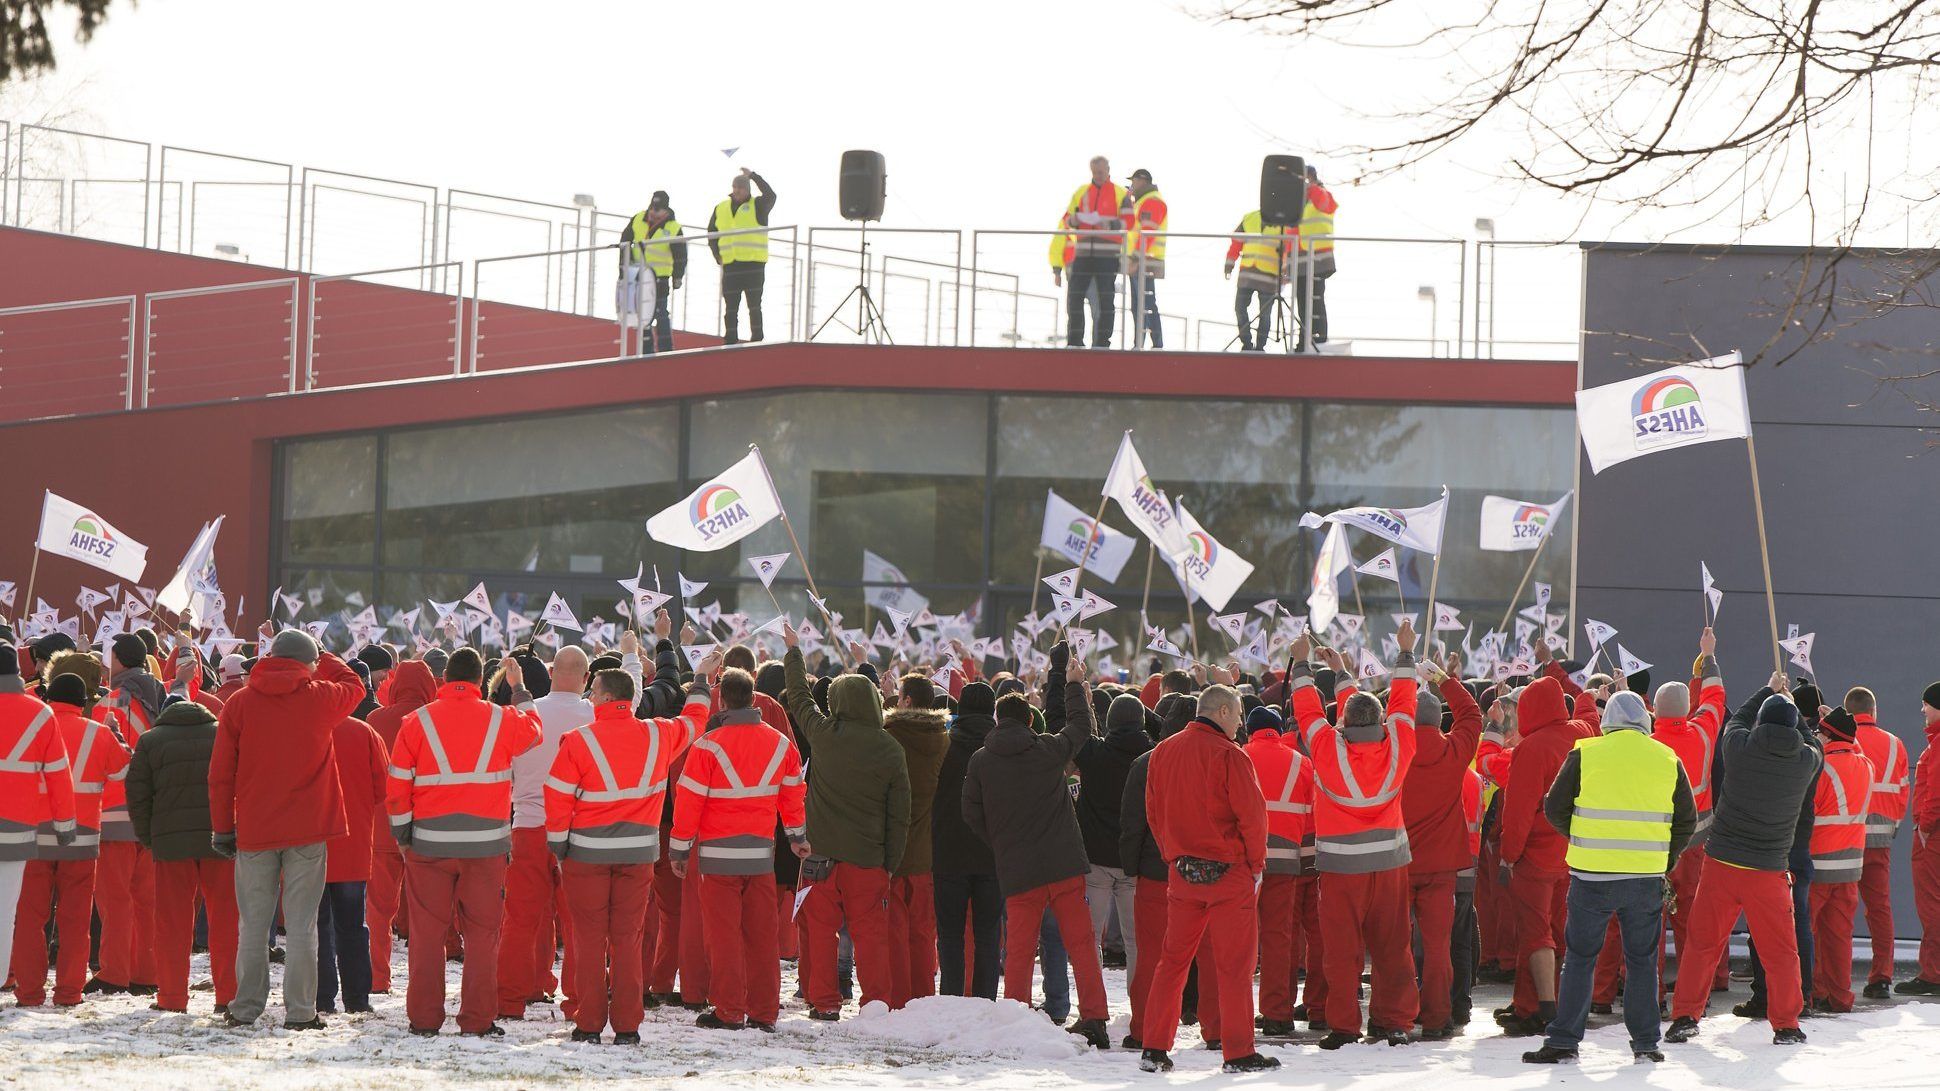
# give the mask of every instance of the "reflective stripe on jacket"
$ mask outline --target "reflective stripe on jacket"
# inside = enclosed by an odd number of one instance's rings
[[[1855,743],[1831,741],[1824,746],[1825,763],[1818,780],[1814,802],[1814,817],[1810,843],[1814,884],[1852,883],[1860,880],[1867,829],[1868,802],[1875,777],[1872,763]]]
[[[1254,766],[1265,801],[1267,824],[1266,873],[1296,876],[1311,870],[1315,850],[1311,824],[1314,794],[1312,762],[1298,751],[1287,736],[1265,728],[1251,732],[1243,749]]]
[[[769,237],[758,217],[753,197],[736,208],[731,198],[721,201],[716,207],[712,221],[717,231],[723,233],[715,240],[721,264],[737,262],[766,264],[769,253]],[[728,232],[745,232],[738,234],[724,234]]]
[[[54,711],[35,697],[22,693],[0,693],[0,861],[22,861],[35,858],[37,831],[44,816],[54,830],[75,829],[74,790],[65,743],[54,721]]]
[[[706,688],[694,688],[676,717],[643,721],[634,717],[631,701],[610,701],[596,707],[593,722],[563,735],[545,787],[548,844],[565,858],[592,864],[650,863],[659,860],[659,831],[671,765],[695,742],[709,717]]]
[[[694,744],[675,789],[674,820],[668,848],[676,860],[694,854],[700,873],[723,875],[760,875],[773,869],[774,832],[778,822],[792,843],[805,838],[805,789],[799,754],[788,738],[763,722],[755,709],[724,712],[724,722]]]
[[[1313,820],[1319,872],[1362,875],[1408,865],[1412,859],[1400,796],[1416,747],[1414,731],[1417,683],[1413,675],[1413,656],[1400,655],[1391,684],[1381,739],[1365,742],[1350,742],[1342,729],[1330,725],[1318,728],[1310,743],[1316,791]],[[1310,722],[1318,710],[1316,689],[1310,684],[1294,689],[1296,720]]]
[[[394,837],[424,857],[483,858],[510,852],[511,759],[537,743],[542,736],[539,719],[528,711],[484,702],[475,684],[444,683],[437,698],[405,719],[392,750],[387,807]]]
[[[1608,734],[1576,740],[1574,746],[1580,765],[1580,779],[1571,814],[1565,860],[1572,871],[1616,875],[1661,875],[1668,871],[1680,759],[1674,750],[1637,730],[1612,730]]]

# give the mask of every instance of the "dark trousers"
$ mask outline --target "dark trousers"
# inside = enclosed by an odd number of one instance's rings
[[[1317,345],[1326,343],[1328,339],[1328,324],[1325,300],[1325,287],[1328,277],[1324,271],[1320,276],[1310,278],[1305,268],[1296,273],[1294,284],[1294,302],[1304,335],[1309,334],[1311,343]],[[1308,297],[1308,284],[1311,278],[1311,315]]]
[[[1243,279],[1239,282],[1235,302],[1235,311],[1242,350],[1262,351],[1272,331],[1274,301],[1278,291]],[[1257,319],[1249,317],[1249,309],[1257,299]]]
[[[1142,321],[1146,339],[1152,349],[1162,349],[1163,343],[1162,322],[1156,302],[1156,279],[1148,275],[1133,279],[1135,295],[1142,298],[1136,306],[1141,316],[1134,321]]]
[[[1479,936],[1473,891],[1458,887],[1455,897],[1455,908],[1450,951],[1453,975],[1451,991],[1451,1023],[1459,1027],[1469,1022],[1472,1009],[1471,998],[1478,952]]]
[[[1618,920],[1625,957],[1624,1015],[1633,1051],[1656,1049],[1660,1036],[1657,981],[1658,942],[1662,931],[1663,879],[1654,876],[1634,879],[1578,880],[1569,883],[1564,959],[1554,1020],[1548,1026],[1547,1044],[1558,1049],[1576,1049],[1583,1038],[1589,1010],[1595,967],[1612,915]]]
[[[369,933],[365,921],[366,882],[326,882],[320,902],[317,920],[318,938],[318,1011],[335,1010],[340,984],[345,1012],[369,1011],[372,976]]]
[[[761,300],[765,279],[765,262],[729,262],[722,267],[722,287],[724,306],[724,341],[730,345],[740,343],[738,313],[745,297],[749,322],[749,340],[756,343],[764,340]],[[661,314],[657,306],[656,315]]]
[[[1109,259],[1099,268],[1088,268],[1087,262],[1095,259],[1078,258],[1065,274],[1067,286],[1067,344],[1071,347],[1082,347],[1084,343],[1086,308],[1091,308],[1092,348],[1109,348],[1115,321],[1116,289],[1116,259]]]
[[[1001,937],[1005,903],[995,875],[966,875],[937,872],[933,876],[941,995],[974,996],[992,1000],[997,999],[1003,952]],[[964,982],[966,921],[970,924],[974,946],[974,958],[968,992]]]
[[[673,347],[673,335],[669,311],[672,279],[668,276],[655,276],[656,290],[654,312],[647,330],[643,331],[641,349],[642,353],[652,353],[658,351],[670,351]],[[758,309],[759,291],[757,286],[754,306]],[[753,325],[759,330],[758,317]]]
[[[1814,960],[1814,944],[1809,907],[1811,881],[1809,865],[1803,872],[1794,870],[1791,892],[1795,933],[1801,970],[1800,977],[1802,992],[1811,983]],[[1767,986],[1766,973],[1755,944],[1747,940],[1752,973],[1751,998],[1756,1003],[1767,1003]],[[1680,970],[1683,955],[1680,951]]]

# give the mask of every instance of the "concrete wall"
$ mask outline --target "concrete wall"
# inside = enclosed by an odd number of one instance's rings
[[[1921,689],[1940,676],[1940,567],[1935,563],[1940,517],[1940,451],[1933,450],[1932,416],[1878,377],[1933,369],[1940,311],[1915,307],[1877,318],[1858,305],[1837,306],[1818,339],[1795,331],[1814,328],[1824,310],[1798,312],[1788,334],[1767,350],[1804,269],[1800,252],[1773,248],[1686,248],[1587,246],[1582,386],[1588,387],[1729,351],[1798,355],[1779,366],[1757,362],[1747,377],[1768,530],[1780,636],[1789,622],[1818,635],[1812,662],[1832,704],[1852,685],[1867,685],[1879,695],[1881,726],[1899,735],[1915,758],[1925,746],[1919,707]],[[1579,448],[1578,644],[1585,615],[1617,626],[1626,649],[1654,664],[1653,683],[1686,676],[1702,623],[1699,562],[1707,562],[1725,596],[1718,619],[1721,661],[1733,702],[1763,686],[1773,664],[1745,442],[1725,441],[1637,458],[1592,476]],[[1862,299],[1886,284],[1895,269],[1884,256],[1856,255],[1839,268],[1838,299]],[[1902,936],[1918,934],[1905,862],[1912,835],[1903,829],[1894,849],[1897,929]],[[1940,398],[1940,382],[1928,379],[1924,396]]]

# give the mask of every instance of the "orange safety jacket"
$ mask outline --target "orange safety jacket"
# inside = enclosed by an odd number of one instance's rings
[[[1110,257],[1115,264],[1125,248],[1125,235],[1119,231],[1098,234],[1111,228],[1130,229],[1134,224],[1127,191],[1124,186],[1108,182],[1102,185],[1089,183],[1076,189],[1059,224],[1062,230],[1089,232],[1085,234],[1058,234],[1053,236],[1050,245],[1050,263],[1054,269],[1065,269],[1076,259]]]
[[[436,698],[404,719],[392,749],[387,807],[394,839],[425,857],[484,858],[510,853],[511,759],[540,742],[543,733],[537,714],[484,701],[476,684],[450,681],[439,688]]]
[[[756,875],[768,873],[773,867],[774,833],[778,820],[790,842],[798,844],[805,838],[805,787],[799,754],[788,738],[764,723],[755,709],[725,711],[721,724],[696,742],[677,784],[670,850],[677,861],[694,853],[700,873],[719,875]]]
[[[1813,884],[1855,883],[1861,878],[1865,842],[1867,807],[1874,776],[1873,764],[1854,743],[1834,740],[1824,744],[1824,768],[1816,786],[1815,815],[1809,846],[1813,865]]]
[[[37,834],[38,860],[90,860],[98,857],[102,823],[104,794],[111,785],[123,794],[125,815],[125,782],[131,756],[108,726],[87,718],[79,706],[50,701],[69,761],[75,801],[75,837],[68,846],[60,846],[51,814],[44,808]]]
[[[1244,751],[1253,764],[1264,796],[1267,815],[1266,873],[1296,876],[1311,871],[1315,848],[1311,822],[1314,797],[1313,763],[1294,746],[1292,740],[1276,730],[1262,728],[1250,732]]]
[[[634,717],[632,700],[604,702],[596,707],[594,722],[564,734],[544,788],[548,845],[557,857],[590,864],[617,865],[652,863],[659,859],[659,828],[671,766],[702,733],[708,718],[708,689],[703,681],[692,688],[678,716],[643,721]]]
[[[1471,857],[1479,858],[1483,817],[1482,798],[1482,776],[1472,767],[1465,770],[1461,798],[1466,830],[1466,844]],[[1457,892],[1473,892],[1478,870],[1472,861],[1469,867],[1457,870]]]
[[[1368,742],[1349,742],[1342,730],[1329,724],[1316,730],[1310,744],[1316,790],[1313,818],[1319,872],[1361,875],[1405,866],[1412,862],[1400,794],[1417,745],[1413,731],[1417,691],[1412,653],[1398,655],[1390,688],[1382,739]],[[1320,712],[1319,697],[1305,663],[1295,666],[1294,699],[1296,722],[1314,723]]]
[[[1693,708],[1689,717],[1659,717],[1654,723],[1652,738],[1670,748],[1678,755],[1691,788],[1698,816],[1696,830],[1689,843],[1693,847],[1706,842],[1713,819],[1713,792],[1711,776],[1716,749],[1726,715],[1726,693],[1714,659],[1707,657],[1699,663],[1698,678],[1690,684]]]
[[[125,776],[107,781],[101,799],[100,840],[108,842],[133,842],[137,840],[126,802]],[[132,754],[142,732],[141,721],[145,718],[137,701],[134,712],[114,707],[104,700],[97,703],[89,715],[91,720],[110,730],[122,747]]]
[[[1896,735],[1878,727],[1874,714],[1855,714],[1856,741],[1873,765],[1875,773],[1868,806],[1866,848],[1890,848],[1899,824],[1907,813],[1909,801],[1910,772],[1907,748]]]
[[[36,858],[37,832],[44,819],[52,831],[72,831],[76,824],[74,790],[65,743],[55,721],[55,712],[40,700],[24,693],[0,693],[0,861],[23,861]]]

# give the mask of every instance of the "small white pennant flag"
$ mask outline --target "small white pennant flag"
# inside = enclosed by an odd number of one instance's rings
[[[695,645],[681,645],[681,650],[688,663],[690,670],[697,670],[698,666],[718,645],[714,643]]]
[[[1388,672],[1378,657],[1364,647],[1359,650],[1358,662],[1355,674],[1357,679],[1365,680],[1378,677]]]
[[[77,606],[92,619],[96,609],[101,603],[113,601],[111,596],[84,586],[79,589],[76,599]]]
[[[1460,618],[1458,609],[1438,602],[1433,604],[1434,608],[1435,622],[1434,627],[1436,631],[1455,631],[1464,629],[1464,625]]]
[[[681,597],[683,601],[690,600],[704,591],[709,584],[705,581],[689,581],[684,575],[677,572],[677,578],[680,588]]]
[[[1071,596],[1076,592],[1079,569],[1075,567],[1043,578],[1043,582],[1057,595],[1064,596]]]
[[[492,614],[491,602],[485,584],[481,581],[469,592],[463,597],[461,601],[479,612],[488,616]]]
[[[1649,670],[1652,664],[1641,660],[1630,653],[1618,642],[1617,649],[1617,659],[1619,670],[1626,675],[1637,674]]]
[[[765,587],[771,587],[772,583],[792,554],[786,552],[778,554],[748,557],[748,563]]]
[[[1342,613],[1336,615],[1336,620],[1351,639],[1358,636],[1364,624],[1364,617],[1360,615]]]
[[[1215,615],[1209,619],[1214,626],[1227,634],[1236,645],[1244,642],[1244,628],[1247,617],[1244,611],[1227,614]]]
[[[1081,601],[1071,596],[1057,593],[1053,598],[1054,605],[1053,612],[1057,624],[1068,626],[1078,615],[1082,607]]]
[[[1534,585],[1539,612],[1546,612],[1552,597],[1553,587],[1549,584],[1537,581]]]
[[[292,619],[299,612],[304,602],[303,598],[297,595],[279,592],[278,597]]]
[[[514,639],[534,628],[534,623],[522,613],[515,611],[509,611],[506,617],[504,628],[509,638]]]
[[[635,594],[633,609],[635,618],[641,619],[642,624],[654,615],[664,604],[671,601],[671,597],[658,591],[642,587]]]
[[[1181,659],[1188,659],[1187,654],[1161,634],[1155,634],[1146,646],[1146,649]]]
[[[1394,548],[1390,547],[1363,563],[1355,566],[1359,573],[1399,583],[1398,562]]]
[[[1115,605],[1087,589],[1082,592],[1081,607],[1078,617],[1079,620],[1087,620],[1097,615],[1115,609]]]
[[[896,639],[900,639],[906,634],[914,614],[886,606],[884,611],[889,615]]]
[[[1066,629],[1066,638],[1071,656],[1074,660],[1081,661],[1086,658],[1094,642],[1094,635],[1090,630],[1074,627]]]
[[[564,600],[557,592],[552,592],[541,614],[540,622],[552,624],[555,628],[565,628],[583,633],[583,627]]]
[[[1616,628],[1600,621],[1586,618],[1584,625],[1587,636],[1591,643],[1593,648],[1599,648],[1619,632]]]
[[[1418,627],[1419,614],[1414,612],[1395,612],[1390,614],[1397,628],[1405,621],[1412,627]]]
[[[1270,620],[1276,618],[1281,610],[1279,599],[1268,599],[1254,605],[1253,609],[1262,613]]]

